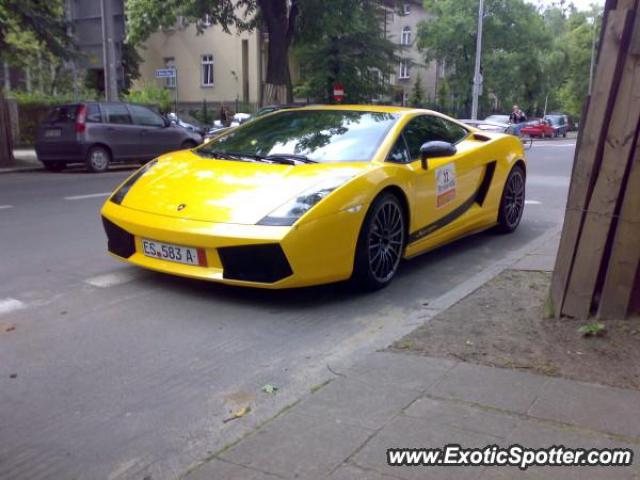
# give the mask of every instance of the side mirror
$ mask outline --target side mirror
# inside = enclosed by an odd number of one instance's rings
[[[431,141],[423,144],[420,149],[421,155],[422,168],[426,170],[428,169],[428,164],[427,159],[432,158],[449,157],[454,155],[458,152],[456,148],[452,143],[441,141]]]
[[[164,126],[165,128],[170,126],[172,124],[171,120],[170,120],[166,117],[162,117],[164,122]]]

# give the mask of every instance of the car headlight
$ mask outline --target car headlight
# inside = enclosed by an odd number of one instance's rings
[[[332,178],[324,181],[304,191],[292,199],[275,210],[258,222],[258,225],[279,226],[290,226],[315,205],[351,178],[351,176],[341,176]]]
[[[157,158],[147,163],[136,172],[128,178],[124,184],[110,197],[110,201],[119,205],[120,205],[131,188],[137,181],[140,178],[150,169],[157,163]]]

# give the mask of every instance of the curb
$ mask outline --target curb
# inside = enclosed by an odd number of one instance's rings
[[[34,171],[43,170],[44,168],[43,166],[39,166],[33,165],[35,166],[13,167],[6,167],[0,168],[0,174],[16,173],[21,172]]]
[[[450,307],[472,293],[483,285],[514,265],[527,255],[539,247],[544,245],[562,230],[562,225],[559,225],[549,230],[536,239],[528,243],[524,246],[460,284],[447,293],[438,297],[429,304],[420,315],[421,320],[429,319]],[[430,314],[425,317],[424,312]]]

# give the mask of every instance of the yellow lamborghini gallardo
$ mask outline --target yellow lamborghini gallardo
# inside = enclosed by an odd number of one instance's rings
[[[512,232],[519,224],[524,209],[526,164],[522,145],[516,137],[476,130],[433,111],[395,107],[346,106],[312,106],[278,111],[228,131],[197,148],[166,154],[145,165],[117,188],[104,205],[101,212],[110,254],[133,264],[171,274],[237,285],[267,288],[299,287],[351,279],[368,290],[384,287],[395,277],[401,259],[412,257],[466,235],[493,227],[503,232]]]

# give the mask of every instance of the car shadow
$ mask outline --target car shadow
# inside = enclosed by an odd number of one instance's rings
[[[349,281],[316,286],[276,290],[234,286],[174,276],[157,272],[151,272],[144,276],[144,282],[153,288],[164,289],[183,295],[186,299],[213,300],[227,304],[249,304],[281,312],[301,311],[321,306],[325,307],[337,304],[352,304],[364,313],[395,305],[405,307],[417,304],[423,299],[444,293],[475,274],[541,235],[552,225],[530,224],[523,222],[520,228],[510,236],[487,231],[460,239],[402,263],[395,279],[387,288],[372,292],[361,291]]]

